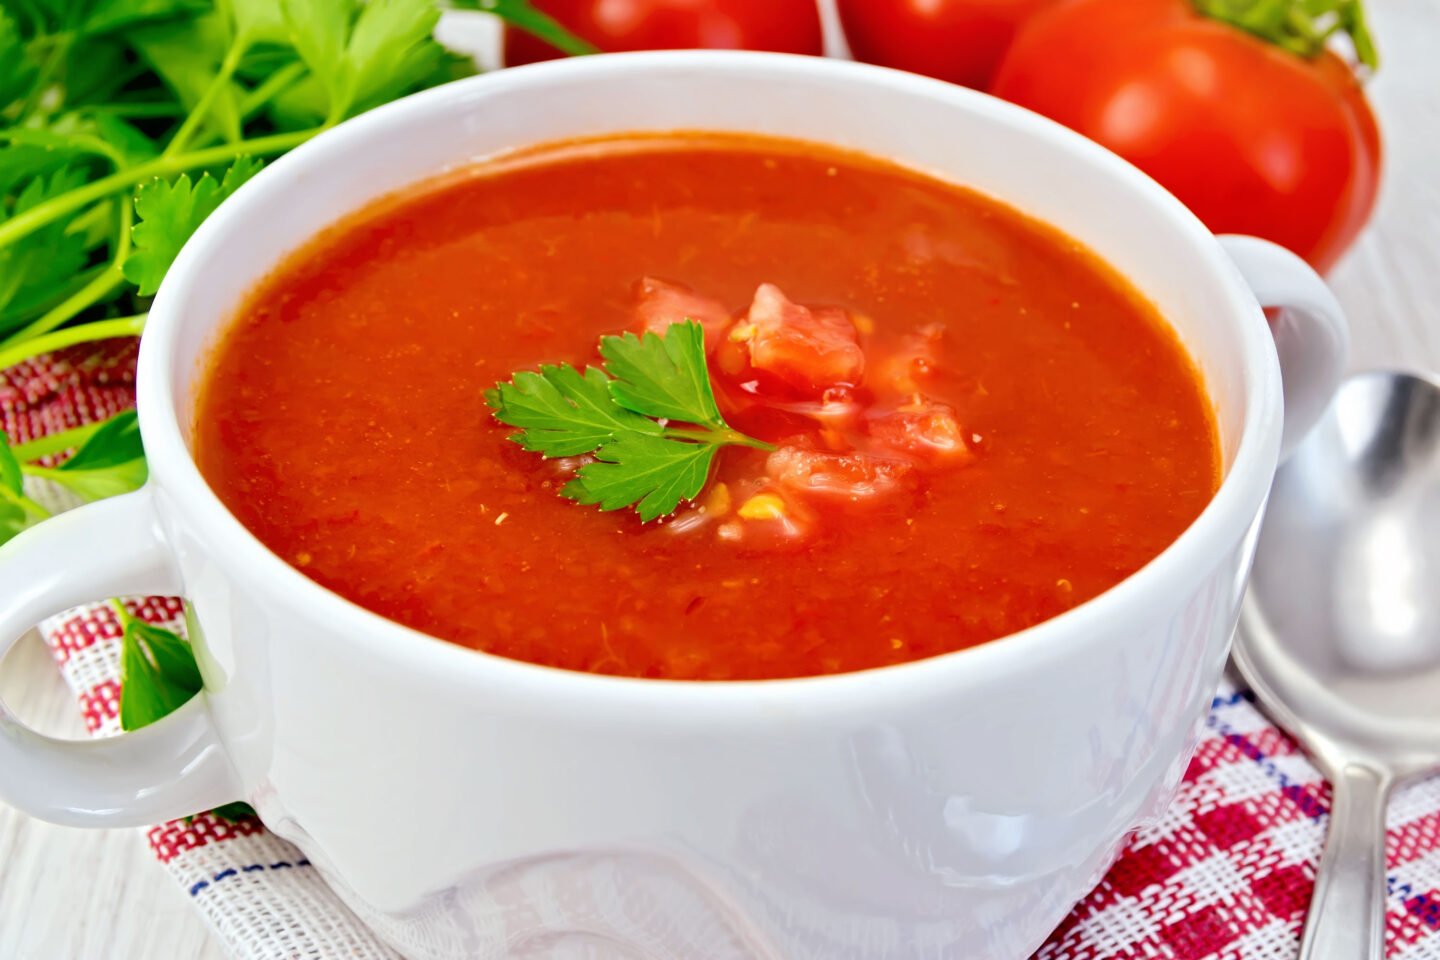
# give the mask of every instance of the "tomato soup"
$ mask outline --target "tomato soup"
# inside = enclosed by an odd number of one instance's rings
[[[1199,515],[1218,487],[1220,464],[1215,421],[1200,376],[1170,327],[1125,281],[1074,240],[984,196],[895,165],[817,145],[736,135],[674,134],[571,143],[517,153],[412,188],[351,216],[294,254],[252,292],[216,347],[200,388],[193,439],[202,472],[229,509],[270,549],[314,581],[388,618],[464,646],[557,668],[649,678],[713,680],[797,677],[860,670],[958,651],[1027,628],[1100,594],[1156,557]],[[543,457],[519,447],[485,402],[486,390],[543,364],[595,364],[601,335],[664,329],[682,319],[702,323],[713,391],[729,424],[774,449],[723,447],[700,494],[647,524],[632,509],[599,510],[558,494],[591,457]]]

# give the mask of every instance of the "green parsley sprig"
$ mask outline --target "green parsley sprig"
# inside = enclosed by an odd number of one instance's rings
[[[542,365],[537,372],[521,371],[484,395],[497,421],[521,429],[510,438],[527,450],[548,457],[593,456],[560,491],[565,497],[609,511],[633,506],[644,523],[672,513],[682,501],[693,500],[704,489],[718,451],[729,444],[771,450],[769,444],[740,433],[727,425],[717,406],[706,362],[703,329],[697,322],[673,323],[664,334],[602,336],[599,345],[604,367],[588,366],[583,372],[570,365]]]
[[[209,213],[259,169],[262,158],[285,152],[348,117],[404,95],[473,72],[473,64],[441,48],[432,35],[441,11],[435,0],[28,0],[0,5],[0,369],[67,345],[141,333],[149,301],[180,248]],[[524,0],[460,0],[458,6],[486,10],[573,52],[594,51]]]
[[[122,601],[112,598],[110,606],[122,629],[120,668],[121,687],[120,718],[122,730],[137,730],[156,722],[182,706],[203,689],[203,682],[191,644],[177,633],[149,623],[131,614]],[[223,819],[233,821],[254,815],[254,810],[245,802],[232,802],[211,811]]]
[[[146,462],[134,411],[126,411],[104,422],[52,435],[30,443],[12,447],[7,436],[0,430],[0,543],[4,543],[24,529],[51,517],[51,511],[26,494],[24,482],[27,477],[53,482],[67,489],[88,502],[139,489],[147,478]],[[74,448],[75,452],[58,466],[43,466],[38,462]]]
[[[432,37],[440,12],[436,0],[22,0],[0,3],[0,370],[63,347],[143,333],[151,298],[181,248],[206,217],[272,157],[369,108],[473,72],[473,64],[444,50]],[[0,432],[0,544],[51,514],[26,492],[26,478],[56,482],[87,500],[128,492],[144,483],[147,468],[132,412],[15,447]],[[201,688],[192,650],[184,638],[134,619],[119,607],[123,627],[121,726],[134,730],[170,713]],[[457,7],[486,10],[570,53],[595,52],[525,0],[456,0]],[[215,811],[231,818],[249,811],[242,803]],[[57,467],[40,462],[76,450]]]

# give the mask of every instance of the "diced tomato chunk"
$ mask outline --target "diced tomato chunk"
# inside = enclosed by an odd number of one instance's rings
[[[881,446],[901,456],[911,456],[933,461],[955,462],[972,456],[954,409],[950,405],[917,398],[897,409],[870,422],[870,437]]]
[[[914,479],[914,467],[909,463],[857,452],[841,454],[808,449],[797,446],[783,446],[771,453],[767,461],[767,473],[780,488],[804,495],[818,495],[858,500],[878,497],[900,489]]]
[[[751,365],[756,369],[771,374],[790,386],[806,392],[818,393],[837,385],[859,383],[864,369],[864,355],[858,343],[856,329],[847,311],[836,307],[807,307],[791,302],[777,286],[766,283],[759,286],[745,321],[734,333],[748,343]]]
[[[651,277],[643,277],[637,285],[635,313],[640,331],[664,334],[672,324],[692,320],[701,324],[704,329],[707,343],[713,343],[731,322],[731,314],[720,302],[697,293],[688,287]]]
[[[912,394],[920,391],[924,382],[933,372],[939,360],[944,332],[943,324],[930,323],[904,337],[898,350],[883,360],[879,365],[878,376],[871,380],[876,387],[887,387],[903,394]]]

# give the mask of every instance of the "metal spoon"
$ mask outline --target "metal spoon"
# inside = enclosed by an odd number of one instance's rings
[[[1322,420],[1277,474],[1236,639],[1234,661],[1264,708],[1304,746],[1334,788],[1329,830],[1302,941],[1301,960],[1353,960],[1383,957],[1385,806],[1393,784],[1440,768],[1440,380],[1401,373],[1370,373],[1345,380]]]

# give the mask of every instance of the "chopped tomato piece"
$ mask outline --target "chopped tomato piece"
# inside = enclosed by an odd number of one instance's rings
[[[901,348],[883,361],[880,367],[877,386],[883,385],[903,394],[912,394],[920,392],[922,383],[932,372],[939,359],[944,329],[942,324],[932,323],[924,326],[904,337]]]
[[[790,386],[809,393],[819,393],[830,387],[860,382],[864,367],[864,355],[857,341],[857,331],[847,311],[837,307],[807,307],[791,302],[776,285],[766,283],[759,287],[745,321],[731,335],[748,343],[751,364],[755,369],[771,374]]]
[[[701,324],[704,329],[707,342],[712,344],[720,334],[731,322],[731,314],[720,302],[697,293],[688,287],[647,276],[637,283],[635,312],[640,330],[664,334],[672,324],[692,320]]]
[[[797,446],[783,446],[771,453],[767,461],[767,473],[778,486],[796,493],[840,497],[856,500],[878,497],[899,489],[914,479],[914,467],[909,463],[857,452],[841,454],[808,449]]]
[[[893,412],[870,421],[870,437],[883,447],[902,456],[912,456],[934,461],[956,461],[969,458],[971,454],[955,412],[949,405],[917,397]]]

